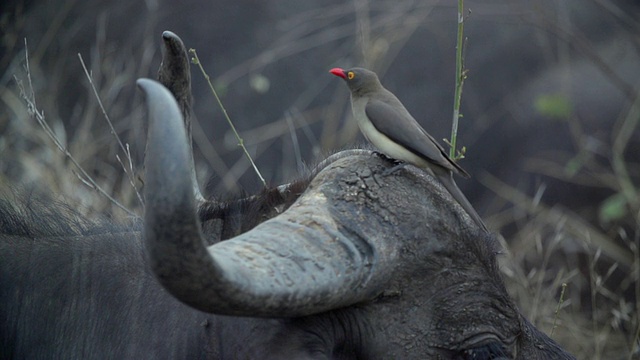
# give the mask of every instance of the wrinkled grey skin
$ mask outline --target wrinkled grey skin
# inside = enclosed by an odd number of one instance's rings
[[[190,149],[180,110],[170,91],[152,80],[139,80],[150,108],[145,187],[146,209],[142,233],[137,229],[62,228],[47,236],[51,228],[35,222],[31,231],[23,212],[0,210],[3,227],[0,237],[0,326],[0,358],[167,358],[278,359],[574,359],[531,325],[519,312],[507,294],[495,261],[499,246],[494,237],[481,231],[436,179],[415,167],[406,167],[392,176],[380,176],[392,164],[366,151],[354,150],[333,155],[305,178],[238,202],[197,204],[191,175]],[[58,223],[71,224],[70,218]]]

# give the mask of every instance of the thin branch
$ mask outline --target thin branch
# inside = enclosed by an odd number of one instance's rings
[[[34,89],[32,83],[29,65],[29,58],[26,37],[25,39],[25,69],[27,74],[29,93],[21,82],[15,75],[14,78],[20,91],[20,97],[26,102],[28,114],[37,121],[49,138],[53,141],[55,145],[74,165],[80,172],[80,174],[76,174],[82,182],[91,188],[97,191],[104,196],[111,202],[130,216],[135,217],[139,217],[134,213],[121,204],[98,185],[87,173],[75,159],[67,149],[61,142],[45,120],[44,113],[37,109]]]
[[[557,321],[559,313],[559,311],[561,307],[564,302],[564,298],[565,292],[567,285],[566,283],[562,283],[562,288],[559,300],[555,311],[554,316],[553,326],[551,330],[550,335],[552,338],[554,332],[557,327]]]
[[[293,148],[296,161],[296,167],[299,172],[301,172],[303,168],[303,164],[302,159],[300,148],[296,132],[295,125],[294,126],[291,113],[288,110],[285,115],[286,122],[288,126],[292,142],[292,146]]]
[[[192,62],[197,65],[200,69],[211,90],[227,121],[236,137],[238,141],[238,146],[240,146],[248,159],[263,185],[266,189],[267,185],[266,182],[257,167],[246,148],[244,145],[244,142],[237,131],[226,110],[219,97],[211,81],[210,76],[206,72],[203,67],[198,57],[195,49],[190,49],[189,52],[193,55]]]
[[[126,167],[126,166],[122,161],[119,155],[116,154],[116,158],[117,160],[120,164],[128,179],[130,184],[134,190],[139,201],[142,206],[144,212],[144,201],[142,197],[135,184],[134,177],[133,173],[134,174],[132,166],[129,167],[129,172]],[[129,160],[130,158],[130,151],[129,144],[127,144],[126,143],[127,151],[126,155]],[[131,165],[131,161],[129,161],[130,166]]]
[[[140,203],[144,210],[144,202],[134,181],[135,177],[132,161],[128,144],[124,145],[116,131],[110,118],[108,115],[93,81],[92,77],[87,68],[80,53],[78,53],[78,56],[84,71],[104,117],[110,128],[112,134],[118,143],[121,149],[124,153],[128,162],[128,167],[131,171],[127,171],[127,166],[123,164],[118,154],[116,157],[121,166],[128,178],[130,183],[133,188]]]
[[[118,135],[102,103],[101,99],[95,86],[92,77],[87,68],[80,53],[78,53],[78,56],[86,76],[97,100],[100,108],[109,126],[112,133],[116,139],[122,151],[126,154],[126,149]]]
[[[456,71],[455,75],[456,79],[456,84],[454,98],[454,103],[452,125],[449,156],[454,160],[463,156],[458,156],[456,148],[459,118],[463,116],[460,113],[460,108],[463,86],[466,76],[466,72],[464,68],[464,54],[463,50],[465,41],[464,36],[464,0],[458,0],[458,23],[457,30],[456,53]]]

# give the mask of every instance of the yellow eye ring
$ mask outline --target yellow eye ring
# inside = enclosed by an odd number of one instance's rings
[[[354,72],[350,71],[347,74],[348,79],[350,80],[354,78],[355,76]]]

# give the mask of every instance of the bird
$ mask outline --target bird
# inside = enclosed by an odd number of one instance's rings
[[[464,169],[449,157],[442,146],[428,133],[424,130],[396,96],[382,85],[376,73],[370,70],[356,67],[351,69],[333,68],[330,73],[344,79],[351,93],[351,102],[353,115],[364,137],[382,152],[386,156],[431,172],[435,176],[482,230],[489,231],[482,219],[458,187],[453,178],[454,172],[466,178],[471,177]]]

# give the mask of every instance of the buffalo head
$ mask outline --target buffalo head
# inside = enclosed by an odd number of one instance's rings
[[[496,262],[500,248],[494,236],[484,234],[432,176],[416,168],[408,167],[392,176],[381,175],[391,164],[367,151],[356,151],[339,154],[326,162],[296,201],[280,214],[233,238],[209,246],[211,234],[203,234],[199,218],[205,218],[194,197],[190,165],[190,151],[180,111],[170,92],[158,83],[145,79],[137,81],[147,97],[150,122],[149,126],[144,237],[154,273],[165,288],[181,301],[199,310],[222,315],[287,319],[288,329],[264,357],[290,355],[305,358],[433,358],[437,359],[508,358],[531,359],[572,358],[522,316],[506,292]],[[288,339],[296,345],[283,352]],[[276,190],[286,194],[290,189],[283,185]]]

